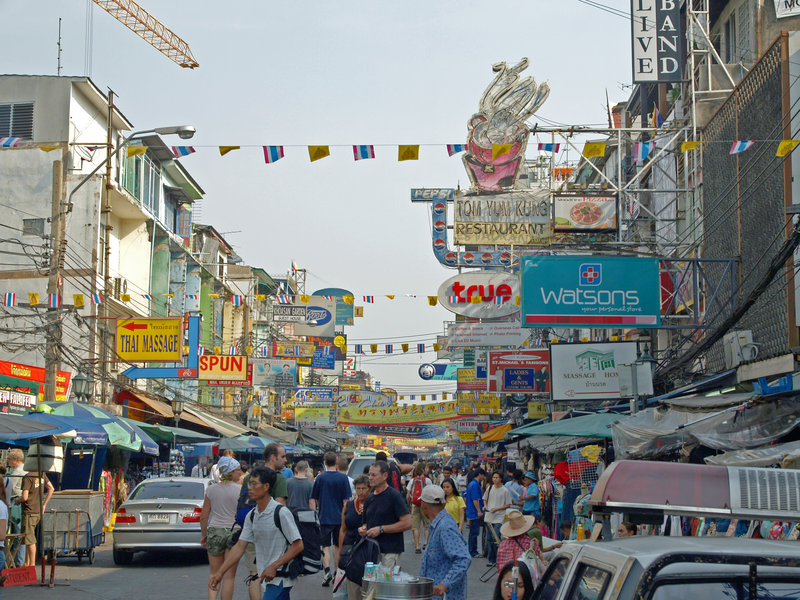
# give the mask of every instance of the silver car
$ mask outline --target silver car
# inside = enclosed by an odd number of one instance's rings
[[[113,558],[116,565],[129,564],[135,551],[172,549],[202,550],[200,518],[206,489],[210,482],[206,480],[186,477],[146,479],[136,487],[118,510],[113,535]]]

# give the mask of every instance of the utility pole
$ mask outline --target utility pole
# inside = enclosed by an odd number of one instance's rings
[[[63,282],[61,274],[64,254],[65,234],[65,221],[63,213],[64,173],[62,160],[53,161],[50,241],[51,249],[47,291],[48,297],[48,308],[46,316],[46,327],[47,337],[45,353],[45,401],[53,403],[56,399],[56,393],[57,373],[60,367],[62,332],[62,325],[59,315],[60,308],[49,301],[49,296],[56,293],[60,299],[63,292]]]
[[[112,227],[110,223],[111,206],[110,199],[110,194],[113,187],[112,180],[112,160],[106,160],[105,187],[102,201],[101,216],[101,227],[103,238],[103,293],[104,301],[101,306],[103,315],[101,332],[100,349],[101,359],[100,363],[101,371],[101,401],[104,405],[109,402],[107,385],[108,377],[108,366],[111,359],[108,311],[109,302],[112,292],[110,273],[110,266],[111,248],[110,239]],[[107,133],[106,156],[110,156],[113,150],[114,92],[109,88],[107,102],[108,111],[107,118]]]

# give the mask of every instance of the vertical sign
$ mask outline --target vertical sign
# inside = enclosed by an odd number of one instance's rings
[[[680,11],[677,0],[631,0],[633,83],[677,82],[681,80],[681,48]]]

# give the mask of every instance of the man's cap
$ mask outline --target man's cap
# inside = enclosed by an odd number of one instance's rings
[[[435,485],[426,485],[421,492],[421,501],[433,505],[443,505],[446,503],[445,494],[441,486]]]
[[[530,471],[528,471],[524,476],[534,481],[536,481],[539,479],[538,478],[534,472]]]

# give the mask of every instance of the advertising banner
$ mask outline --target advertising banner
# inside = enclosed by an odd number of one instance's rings
[[[37,403],[37,395],[2,389],[0,389],[0,413],[7,414],[11,414],[24,415],[30,412],[31,409],[36,407]]]
[[[366,390],[348,390],[340,392],[336,399],[338,406],[343,407],[389,407],[396,403],[392,398],[383,393]]]
[[[439,201],[453,201],[455,196],[455,189],[451,188],[411,188],[411,202],[433,202],[434,200]]]
[[[447,436],[447,428],[442,426],[426,425],[393,425],[384,427],[352,426],[348,427],[348,432],[358,435],[377,435],[387,437],[419,438],[423,439],[442,438]]]
[[[295,335],[302,336],[309,336],[332,337],[334,334],[334,329],[336,309],[336,301],[319,296],[314,295],[310,297],[309,302],[306,306],[306,323],[299,323],[295,325],[294,330]]]
[[[247,377],[243,380],[209,380],[205,383],[210,386],[235,387],[253,387],[253,366],[251,362],[248,362],[247,369]]]
[[[198,380],[246,380],[248,371],[247,368],[248,360],[247,356],[204,355],[198,357]]]
[[[777,19],[796,16],[800,16],[800,4],[795,0],[774,0]]]
[[[346,336],[334,336],[330,337],[311,336],[307,336],[306,341],[315,345],[317,350],[318,351],[327,347],[337,361],[344,361],[346,357],[345,355],[346,349]],[[337,338],[343,338],[339,340],[340,344],[336,344]]]
[[[553,195],[554,209],[554,232],[608,232],[615,231],[618,227],[617,212],[617,199],[615,195],[607,194],[583,194],[576,192],[564,192]]]
[[[636,357],[636,342],[605,342],[601,343],[551,344],[552,401],[615,400],[620,398],[619,365],[635,363]]]
[[[542,402],[532,401],[528,403],[528,419],[541,419],[547,417],[546,403]]]
[[[505,272],[491,271],[479,271],[459,274],[447,280],[438,289],[438,302],[445,308],[456,314],[472,318],[496,318],[517,314],[521,308],[515,303],[520,293],[520,282],[517,276]],[[474,303],[473,298],[479,298],[480,302]]]
[[[336,326],[352,326],[354,322],[354,305],[352,300],[354,296],[353,292],[339,288],[326,288],[315,291],[313,296],[331,296],[335,304],[335,317],[334,321]],[[349,303],[344,300],[345,295],[351,299]]]
[[[316,346],[314,343],[306,342],[278,341],[273,341],[273,357],[289,358],[293,358],[301,360],[307,360],[309,365],[312,358],[316,350]]]
[[[659,328],[661,303],[658,259],[646,257],[606,256],[528,256],[522,258],[522,323],[524,327]]]
[[[45,369],[38,367],[7,361],[0,361],[0,386],[11,389],[16,392],[29,393],[39,397],[40,402],[44,400]],[[67,401],[70,384],[71,372],[57,371],[56,380],[56,401]]]
[[[459,245],[477,245],[481,244],[535,246],[549,245],[551,240],[549,192],[545,188],[477,196],[460,193],[456,195],[454,206],[454,244]]]
[[[487,388],[487,382],[485,378],[481,379],[477,378],[475,368],[459,368],[457,374],[457,391],[485,391]]]
[[[290,388],[295,386],[297,381],[297,364],[295,360],[287,358],[279,359],[257,359],[251,359],[253,370],[253,386],[258,387]]]
[[[644,2],[640,0],[631,0],[632,58],[633,84],[650,83],[679,82],[682,75],[681,65],[682,47],[681,41],[686,35],[681,30],[681,3],[676,1]]]
[[[330,428],[335,426],[335,418],[332,418],[332,411],[331,407],[298,407],[294,409],[295,415],[295,426],[302,427]]]
[[[458,323],[452,324],[447,328],[448,345],[456,347],[479,347],[484,346],[519,347],[528,339],[529,333],[520,327],[519,322],[499,323]]]
[[[488,390],[505,392],[550,393],[550,385],[549,352],[545,349],[535,350],[489,351],[488,364]]]
[[[350,425],[415,425],[449,420],[458,418],[457,403],[452,401],[421,405],[412,405],[401,407],[373,408],[353,408],[347,407],[339,409],[339,424]]]
[[[317,348],[312,359],[311,367],[317,369],[333,370],[335,366],[335,356],[331,353],[326,355],[324,350],[320,348]]]
[[[458,415],[479,415],[502,414],[502,399],[500,395],[492,393],[481,393],[467,392],[467,393],[457,393]]]
[[[303,322],[307,320],[306,313],[306,305],[286,304],[276,304],[272,306],[273,316],[273,321],[286,322]]]
[[[182,360],[182,348],[183,320],[179,318],[142,318],[138,319],[117,319],[115,351],[118,359],[128,362],[178,362]]]
[[[332,404],[338,393],[338,388],[332,387],[303,387],[293,389],[289,398],[290,401],[296,405],[311,403],[315,403],[324,402]]]

